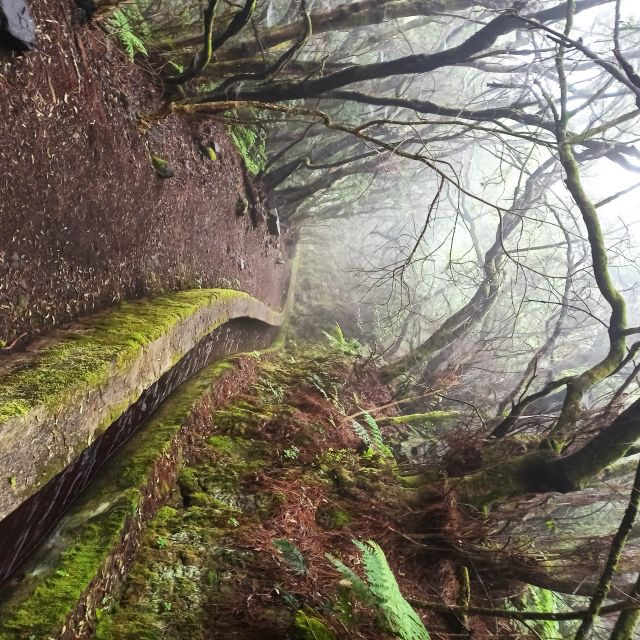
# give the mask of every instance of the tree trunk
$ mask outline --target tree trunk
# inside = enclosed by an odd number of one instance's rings
[[[454,12],[477,6],[486,6],[487,3],[474,0],[363,0],[347,3],[326,11],[311,14],[312,30],[314,34],[355,29],[388,21],[417,16],[437,16],[443,12]],[[230,46],[222,52],[221,59],[228,60],[243,57],[251,57],[259,53],[261,46],[267,50],[296,39],[302,34],[304,28],[300,21],[290,23],[273,27],[260,31],[260,42],[253,38]],[[175,43],[177,47],[193,46],[198,44],[198,39],[191,37]],[[500,0],[496,9],[511,3]]]
[[[558,456],[551,451],[539,450],[520,457],[504,460],[468,476],[450,479],[451,487],[463,502],[480,508],[521,495],[552,492],[566,493],[583,489],[596,475],[624,456],[629,449],[640,437],[640,400],[637,400],[618,416],[610,425],[577,451],[565,456]],[[432,488],[425,484],[412,498],[421,503],[432,495]]]
[[[461,64],[492,46],[499,37],[521,28],[526,24],[519,16],[511,13],[502,13],[481,28],[459,45],[431,54],[415,54],[388,61],[363,65],[355,65],[320,78],[267,84],[263,86],[238,89],[235,100],[278,102],[323,96],[329,92],[354,83],[394,76],[401,76],[428,73],[444,67]],[[555,21],[563,18],[566,12],[565,2],[554,7],[528,15],[528,19],[544,22]],[[578,0],[575,9],[576,13],[614,0]],[[203,95],[194,102],[201,104],[207,102],[223,100],[227,97],[214,91]]]
[[[626,302],[614,284],[609,271],[607,251],[599,219],[595,208],[582,187],[578,165],[575,159],[571,145],[567,140],[566,123],[558,122],[558,137],[560,160],[566,174],[565,183],[580,211],[587,230],[589,243],[591,250],[594,276],[600,293],[611,307],[611,312],[608,331],[609,337],[609,351],[603,359],[567,384],[567,391],[561,413],[549,438],[549,445],[558,452],[562,450],[567,436],[577,420],[581,407],[582,398],[589,389],[612,373],[625,357],[626,339],[624,332],[626,328]]]
[[[528,177],[522,195],[515,199],[510,213],[505,214],[498,227],[495,241],[485,255],[483,267],[484,277],[482,282],[471,300],[446,320],[428,339],[407,355],[388,365],[383,373],[388,381],[417,366],[424,367],[436,352],[449,345],[460,337],[467,334],[469,330],[483,319],[493,306],[500,288],[502,266],[505,255],[504,242],[522,223],[521,212],[529,207],[538,197],[541,187],[547,183],[541,179],[555,160],[549,160],[539,167]]]
[[[636,636],[635,631],[638,625],[640,618],[640,609],[621,612],[610,636],[609,640],[633,640]],[[633,588],[630,597],[636,600],[640,597],[640,574]]]

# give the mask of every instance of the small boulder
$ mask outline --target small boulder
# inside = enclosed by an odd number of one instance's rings
[[[218,158],[217,150],[214,145],[210,145],[204,142],[198,142],[198,147],[202,157],[206,160],[216,161]]]
[[[30,50],[34,48],[36,35],[35,23],[28,5],[24,0],[0,0],[0,46],[6,48],[22,51]]]

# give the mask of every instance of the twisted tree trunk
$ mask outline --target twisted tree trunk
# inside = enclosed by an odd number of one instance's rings
[[[415,367],[424,367],[433,355],[459,338],[465,335],[486,316],[494,304],[502,282],[502,267],[505,257],[505,241],[522,223],[521,212],[535,202],[541,190],[547,186],[547,181],[542,179],[551,165],[555,164],[555,160],[549,160],[535,170],[527,179],[522,195],[516,199],[509,212],[504,215],[499,224],[494,243],[485,255],[483,267],[483,279],[473,297],[463,307],[453,314],[424,342],[404,357],[388,365],[384,371],[385,377],[390,380]]]
[[[452,486],[462,501],[480,508],[521,495],[553,492],[566,493],[582,489],[599,473],[624,456],[640,437],[640,400],[637,400],[624,411],[605,429],[574,453],[562,456],[550,450],[538,450],[521,456],[503,460],[470,475],[450,480]],[[432,488],[428,483],[413,494],[411,498],[421,503],[432,495]]]

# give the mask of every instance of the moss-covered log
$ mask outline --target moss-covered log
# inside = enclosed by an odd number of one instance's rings
[[[397,416],[382,417],[378,421],[394,425],[411,424],[427,425],[440,423],[454,420],[460,415],[460,411],[448,410],[436,410],[423,413],[416,413]]]
[[[640,436],[640,399],[621,413],[610,425],[578,450],[568,455],[558,455],[550,450],[538,450],[521,456],[504,460],[467,476],[451,479],[451,485],[462,501],[480,508],[521,495],[536,493],[556,492],[565,493],[582,489],[598,474],[623,457]],[[431,499],[431,486],[427,484],[413,494],[413,498],[419,502]]]

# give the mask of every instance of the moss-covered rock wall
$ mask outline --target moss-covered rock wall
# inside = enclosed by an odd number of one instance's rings
[[[27,353],[5,364],[0,371],[0,464],[6,489],[0,492],[0,519],[5,517],[71,462],[146,389],[215,328],[234,318],[247,317],[272,325],[281,325],[283,316],[247,294],[230,290],[211,289],[180,292],[174,295],[122,304],[116,309],[90,318],[37,344]]]

